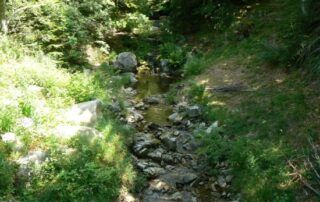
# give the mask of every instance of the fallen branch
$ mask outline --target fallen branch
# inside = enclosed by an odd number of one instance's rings
[[[304,186],[308,188],[312,191],[317,195],[320,196],[320,192],[314,188],[306,181],[305,180],[301,174],[299,173],[298,169],[294,166],[290,160],[288,160],[288,164],[291,166],[294,171],[296,175],[299,179],[301,183],[303,183]]]

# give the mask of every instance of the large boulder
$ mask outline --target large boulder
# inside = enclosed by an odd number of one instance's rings
[[[75,137],[83,137],[90,141],[96,138],[100,138],[104,135],[97,130],[96,129],[84,126],[80,126],[62,125],[58,125],[53,132],[53,136],[61,140],[69,140]]]
[[[123,72],[136,72],[136,68],[138,64],[135,54],[134,54],[130,52],[123,52],[118,55],[113,65],[117,68]]]
[[[66,121],[79,125],[87,126],[91,126],[95,125],[98,120],[98,119],[102,117],[102,102],[99,100],[92,100],[94,101],[90,101],[81,103],[74,105],[67,111],[63,117]]]

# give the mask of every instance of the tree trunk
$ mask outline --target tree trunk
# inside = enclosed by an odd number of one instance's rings
[[[0,0],[0,31],[4,33],[7,33],[8,29],[7,24],[5,12],[6,10],[6,0]]]

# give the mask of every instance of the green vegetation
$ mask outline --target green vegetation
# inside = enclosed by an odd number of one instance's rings
[[[99,98],[108,104],[110,96],[105,93],[106,89],[111,92],[117,92],[122,84],[110,83],[113,72],[102,70],[89,75],[80,72],[72,74],[63,69],[59,69],[53,60],[39,52],[34,52],[30,55],[26,54],[28,50],[20,49],[19,44],[8,37],[3,36],[0,49],[1,55],[1,67],[0,74],[1,78],[0,89],[2,93],[0,99],[1,106],[0,121],[0,133],[13,132],[21,138],[25,146],[21,152],[17,152],[14,148],[15,145],[5,145],[1,142],[0,148],[1,152],[1,164],[0,168],[1,182],[1,200],[7,200],[11,198],[27,201],[49,201],[53,200],[66,201],[106,200],[111,201],[118,197],[121,186],[125,185],[129,188],[134,185],[137,178],[127,154],[125,138],[129,131],[118,124],[105,110],[105,117],[97,127],[103,134],[103,141],[88,142],[84,139],[76,138],[66,142],[64,146],[78,150],[74,155],[66,155],[59,140],[50,137],[51,129],[64,121],[57,118],[60,111],[76,103]],[[15,161],[22,156],[26,154],[35,147],[45,149],[50,155],[50,160],[43,165],[29,181],[20,180],[16,182],[17,167]],[[28,117],[34,120],[34,125],[26,129],[21,126],[19,119]]]
[[[116,201],[122,191],[128,190],[134,193],[141,189],[144,178],[134,168],[127,144],[131,139],[134,129],[120,121],[108,108],[117,100],[122,111],[127,109],[122,89],[130,84],[130,75],[121,74],[112,64],[118,53],[128,51],[135,53],[141,67],[158,69],[164,60],[170,70],[164,73],[178,74],[182,73],[183,83],[187,83],[186,89],[172,88],[167,97],[170,104],[178,102],[186,95],[192,103],[201,105],[204,110],[201,119],[208,123],[219,121],[219,127],[209,135],[203,130],[194,134],[205,142],[199,152],[208,158],[212,175],[217,174],[216,165],[221,162],[228,162],[231,166],[234,179],[232,186],[234,193],[240,193],[243,201],[317,201],[313,187],[318,191],[320,166],[319,157],[319,78],[320,65],[319,52],[319,20],[320,5],[317,0],[272,0],[268,1],[248,0],[191,0],[187,2],[180,0],[90,0],[86,1],[72,0],[14,0],[5,2],[0,0],[0,135],[15,133],[24,145],[18,149],[18,142],[10,143],[0,140],[0,201]],[[103,118],[92,127],[101,132],[103,138],[91,140],[81,136],[65,141],[56,138],[54,128],[67,123],[60,115],[74,104],[101,99]],[[234,82],[249,84],[249,90],[225,96],[211,90],[217,86],[209,84],[220,77],[211,72],[217,69],[222,71],[220,78],[227,74],[229,80],[243,72],[248,75]],[[31,152],[40,150],[44,151],[51,157],[40,166],[34,163],[30,176],[19,177],[19,160]],[[23,126],[23,120],[33,121],[29,126]],[[231,65],[233,69],[225,70]]]
[[[208,136],[204,131],[196,134],[205,139],[206,146],[201,149],[201,153],[207,154],[213,168],[218,162],[226,161],[232,165],[235,178],[234,190],[239,190],[246,201],[304,201],[301,191],[301,184],[306,186],[305,181],[312,187],[318,187],[316,170],[320,168],[319,162],[315,157],[319,151],[315,148],[316,143],[319,139],[317,121],[318,112],[314,112],[319,94],[310,83],[319,84],[317,80],[305,74],[301,78],[301,69],[305,68],[304,72],[308,74],[317,72],[319,56],[315,56],[318,39],[315,35],[318,22],[313,14],[319,8],[318,3],[310,1],[304,5],[299,1],[278,0],[278,1],[255,3],[243,6],[236,14],[234,19],[226,29],[220,34],[215,31],[213,35],[207,32],[199,34],[198,39],[210,44],[210,50],[202,56],[190,58],[184,66],[184,73],[189,76],[209,73],[207,69],[220,68],[213,63],[229,63],[240,67],[244,67],[253,73],[246,78],[248,83],[257,89],[246,92],[233,94],[236,104],[227,103],[231,98],[221,96],[217,93],[209,93],[205,91],[205,85],[192,84],[189,93],[193,102],[202,104],[205,109],[203,116],[209,122],[219,121],[220,127]],[[292,72],[276,82],[267,79],[276,77],[282,69]],[[305,180],[304,182],[294,179],[296,170],[291,165],[300,169],[301,174]],[[301,11],[301,6],[305,6],[307,15]],[[313,202],[317,197],[311,197]],[[308,190],[313,194],[313,190]]]

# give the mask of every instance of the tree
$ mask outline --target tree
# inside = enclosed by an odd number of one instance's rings
[[[0,0],[0,31],[6,33],[8,30],[6,19],[6,13],[5,15],[6,7],[6,0]]]

